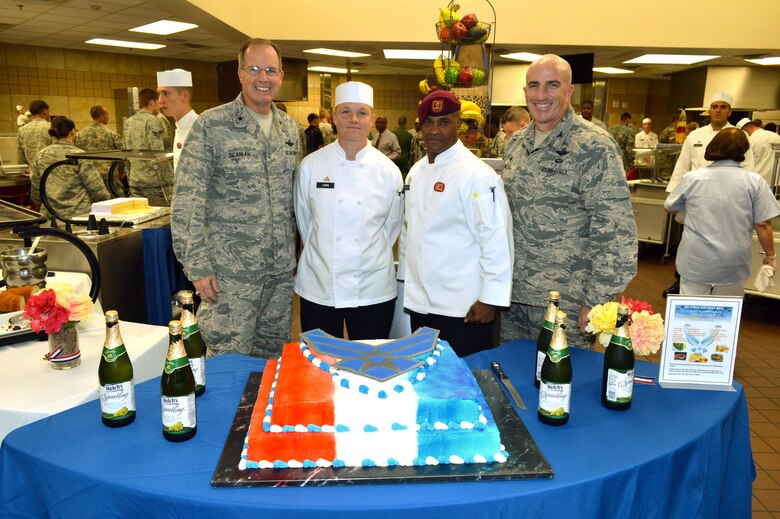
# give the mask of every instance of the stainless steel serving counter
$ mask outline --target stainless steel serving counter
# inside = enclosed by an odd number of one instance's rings
[[[665,250],[660,263],[666,263],[670,256],[669,251],[671,246],[678,244],[681,236],[681,227],[663,207],[668,194],[666,191],[667,183],[648,180],[634,180],[628,182],[631,197],[631,201],[637,228],[637,237],[640,242],[659,244],[665,244]]]
[[[144,229],[170,227],[170,217],[166,216],[132,227],[111,227],[109,235],[85,236],[83,228],[75,228],[74,233],[85,241],[96,256],[101,269],[102,280],[99,298],[104,309],[117,309],[123,320],[138,322],[147,322],[148,318],[145,279],[142,233]],[[47,266],[49,270],[90,273],[89,266],[84,256],[68,242],[57,238],[43,237],[39,246],[45,248],[48,253]],[[10,230],[1,230],[0,235],[0,249],[21,246],[22,240],[13,235]]]

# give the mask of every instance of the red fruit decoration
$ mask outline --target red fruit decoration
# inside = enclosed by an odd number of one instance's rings
[[[451,35],[450,34],[450,28],[446,27],[447,26],[442,25],[439,32],[439,38],[441,42],[445,43],[449,43]]]
[[[470,85],[473,81],[474,77],[471,66],[466,66],[459,72],[458,77],[458,83],[466,85]]]
[[[455,22],[450,29],[450,33],[451,39],[455,40],[459,40],[463,38],[466,34],[468,30],[464,24],[460,22]]]
[[[460,22],[465,26],[467,30],[473,28],[477,23],[477,18],[475,14],[471,13],[472,14],[467,14],[461,17]]]

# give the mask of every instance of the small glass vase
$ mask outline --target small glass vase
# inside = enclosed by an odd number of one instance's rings
[[[71,369],[81,364],[81,355],[76,321],[72,321],[62,325],[60,332],[48,333],[49,353],[43,357],[48,360],[51,367],[56,370],[62,370]]]

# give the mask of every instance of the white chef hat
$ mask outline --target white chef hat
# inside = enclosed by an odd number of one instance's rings
[[[365,83],[354,81],[350,81],[337,86],[335,92],[335,101],[334,106],[349,102],[365,104],[373,108],[373,88]]]
[[[748,124],[753,124],[751,120],[749,118],[745,117],[737,121],[736,128],[741,129],[742,129]]]
[[[645,118],[642,120],[642,124],[647,124],[652,123],[652,120],[649,118]]]
[[[725,92],[718,92],[712,96],[711,103],[718,101],[722,101],[727,103],[731,107],[733,104],[733,97],[729,94]]]
[[[192,77],[191,72],[181,69],[172,69],[174,70],[169,70],[157,72],[157,79],[158,87],[192,87]]]

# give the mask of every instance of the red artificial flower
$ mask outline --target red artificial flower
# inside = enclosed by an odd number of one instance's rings
[[[60,331],[63,324],[69,322],[70,310],[58,304],[55,291],[51,289],[47,289],[29,298],[24,309],[24,315],[32,320],[30,324],[31,329],[37,333],[42,329],[47,333],[55,333]]]
[[[643,301],[630,299],[622,296],[621,300],[621,304],[628,305],[630,309],[630,315],[632,315],[636,312],[647,311],[651,316],[653,313],[652,306],[648,303]]]

